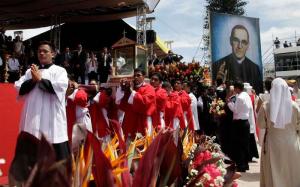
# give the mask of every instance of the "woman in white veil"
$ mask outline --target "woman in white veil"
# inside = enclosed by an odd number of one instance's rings
[[[300,167],[300,161],[299,163],[300,153],[299,133],[300,127],[300,110],[296,103],[292,101],[290,92],[287,84],[282,78],[277,78],[272,81],[272,87],[270,93],[270,100],[263,103],[258,114],[258,122],[261,129],[266,129],[265,137],[264,137],[261,154],[261,172],[260,187],[280,187],[284,186],[293,187],[300,187],[300,181],[299,177]]]

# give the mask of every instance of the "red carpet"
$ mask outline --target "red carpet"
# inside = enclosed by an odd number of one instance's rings
[[[0,158],[4,158],[6,162],[4,165],[0,165],[3,175],[0,179],[0,185],[7,183],[7,177],[9,167],[14,155],[16,141],[19,130],[19,120],[21,112],[22,102],[16,101],[17,93],[15,89],[13,84],[0,84],[0,142]]]

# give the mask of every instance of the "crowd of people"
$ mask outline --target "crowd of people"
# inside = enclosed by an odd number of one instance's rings
[[[295,43],[296,46],[300,46],[300,37],[296,42],[292,42],[284,41],[283,44],[283,48],[293,47],[292,43]],[[279,39],[278,38],[277,36],[274,41],[274,44],[276,49],[280,48],[280,43],[281,43]]]
[[[300,93],[295,82],[287,82],[280,78],[273,80],[269,77],[265,82],[265,94],[257,94],[250,84],[239,81],[228,81],[224,82],[218,78],[215,85],[211,84],[208,66],[201,66],[197,63],[184,64],[170,52],[167,57],[161,60],[149,60],[149,73],[150,83],[146,82],[146,72],[141,69],[135,69],[133,77],[121,79],[120,83],[114,95],[111,88],[102,87],[100,83],[105,83],[111,70],[111,57],[106,47],[98,61],[93,53],[88,57],[79,44],[77,52],[71,55],[67,47],[63,54],[58,56],[53,45],[48,42],[40,42],[37,54],[39,65],[33,63],[20,79],[14,83],[19,92],[19,96],[26,96],[21,119],[21,130],[40,138],[43,133],[47,140],[52,143],[57,155],[57,160],[65,159],[70,156],[71,152],[77,152],[79,146],[84,140],[88,131],[92,133],[104,143],[111,139],[113,132],[111,125],[111,119],[121,124],[122,132],[127,143],[131,142],[136,136],[151,135],[155,131],[166,129],[174,129],[174,138],[178,137],[179,131],[189,131],[210,136],[216,136],[224,154],[228,156],[228,162],[234,162],[237,167],[237,171],[246,172],[252,159],[259,157],[256,141],[260,142],[262,146],[262,156],[261,181],[267,186],[284,186],[284,184],[299,185],[299,181],[283,176],[295,174],[300,170],[289,156],[295,160],[300,156],[299,137],[299,107],[292,100],[299,98]],[[218,115],[210,111],[212,103],[216,98],[224,101],[224,113]],[[89,84],[85,85],[85,67],[89,67]],[[70,63],[66,63],[66,59],[77,59],[70,68]],[[86,59],[90,58],[90,66],[86,66]],[[287,165],[284,170],[278,168]],[[99,64],[96,69],[95,64]],[[292,168],[292,172],[287,172]]]
[[[112,71],[112,58],[109,52],[107,47],[105,47],[98,52],[84,50],[82,44],[78,44],[74,50],[72,50],[67,46],[60,52],[57,48],[54,52],[54,64],[63,67],[67,71],[68,75],[72,75],[76,80],[82,84],[86,84],[87,81],[93,79],[103,83],[107,82],[108,78]],[[32,44],[31,40],[27,40],[23,42],[20,36],[16,36],[13,41],[11,36],[5,36],[3,29],[0,33],[0,82],[8,81],[8,82],[12,83],[19,79],[23,75],[24,75],[27,69],[33,64],[39,65],[38,55]]]

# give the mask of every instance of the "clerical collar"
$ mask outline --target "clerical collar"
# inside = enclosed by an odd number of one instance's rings
[[[242,64],[242,63],[245,59],[245,57],[240,60],[238,60],[236,61],[240,64]]]
[[[49,63],[51,64],[47,64],[43,65],[45,64],[40,64],[39,69],[47,69],[53,65],[53,63]]]

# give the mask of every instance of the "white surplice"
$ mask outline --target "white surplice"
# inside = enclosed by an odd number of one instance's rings
[[[193,93],[190,93],[189,95],[191,99],[191,106],[194,122],[194,130],[200,130],[200,127],[198,118],[197,103],[198,105],[197,99]]]
[[[33,135],[38,138],[40,138],[42,132],[50,143],[55,144],[64,142],[68,140],[67,130],[66,109],[65,96],[68,85],[68,79],[66,70],[63,68],[55,65],[51,65],[48,69],[41,69],[42,78],[50,81],[56,94],[49,93],[44,91],[39,88],[37,83],[31,91],[23,96],[25,100],[21,117],[20,122],[20,130],[25,131]],[[18,91],[23,83],[27,80],[32,79],[31,71],[32,70],[28,69],[25,74],[19,80],[15,82],[15,86]]]

